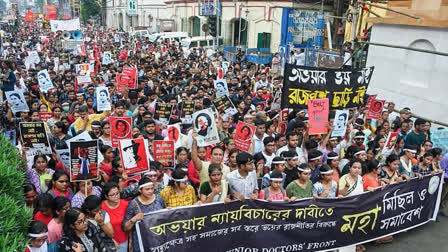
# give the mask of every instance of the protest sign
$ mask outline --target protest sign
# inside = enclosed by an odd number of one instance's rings
[[[283,109],[281,112],[281,119],[282,123],[284,121],[288,121],[288,117],[290,112],[290,109]]]
[[[228,96],[229,95],[224,95],[212,101],[215,107],[218,111],[220,113],[222,113],[234,116],[238,111],[231,100]]]
[[[38,82],[40,90],[45,93],[54,88],[54,87],[47,70],[45,69],[38,72]]]
[[[210,145],[215,144],[220,142],[216,125],[215,119],[213,113],[214,112],[210,109],[205,109],[198,111],[193,114],[193,126],[197,134],[196,138],[198,147],[201,147]]]
[[[436,220],[441,192],[442,182],[441,173],[434,176],[425,176],[422,180],[414,179],[407,183],[398,183],[389,185],[384,189],[339,199],[335,198],[319,199],[306,198],[291,202],[271,202],[259,200],[249,201],[234,201],[228,204],[220,203],[191,206],[151,212],[144,215],[143,220],[136,224],[136,229],[140,251],[195,251],[219,249],[219,251],[329,251],[351,245],[366,243],[390,235],[405,231]]]
[[[332,137],[339,136],[344,136],[346,132],[348,119],[349,117],[349,110],[336,110],[335,118],[334,120],[333,127],[334,125],[333,130],[331,135]]]
[[[67,170],[67,171],[70,175],[70,150],[68,149],[55,149],[56,153],[59,157],[61,161]]]
[[[379,119],[380,118],[382,113],[385,100],[373,100],[370,105],[368,113],[367,118],[375,119]]]
[[[78,75],[77,77],[76,75],[77,81],[78,86],[85,87],[87,85],[92,83],[92,81],[90,75],[86,75],[82,76],[83,75]]]
[[[118,92],[122,92],[124,87],[126,86],[130,89],[138,88],[137,87],[137,70],[138,69],[125,66],[123,69],[122,73],[118,74],[117,75]]]
[[[228,69],[230,65],[230,62],[226,61],[222,62],[222,67],[224,71],[224,73],[227,73]]]
[[[374,100],[376,100],[377,95],[369,95],[368,99],[366,103],[366,108],[370,108],[371,104]]]
[[[143,172],[149,170],[149,163],[147,155],[146,155],[149,151],[147,141],[146,139],[141,138],[139,139],[127,139],[119,141],[119,146],[120,154],[124,172],[129,175],[131,174],[135,174]]]
[[[130,117],[110,117],[111,137],[112,143],[112,147],[118,147],[119,145],[119,141],[122,140],[127,139],[131,139],[132,135],[131,133],[132,131],[132,118]]]
[[[286,133],[287,127],[287,123],[289,122],[285,121],[281,121],[278,126],[277,131],[277,133],[284,135]]]
[[[49,121],[47,120],[50,119],[52,117],[52,113],[50,112],[39,112],[39,119],[45,122]]]
[[[282,90],[282,108],[298,108],[302,109],[307,108],[307,101],[310,99],[325,98],[329,98],[330,106],[331,109],[339,109],[355,107],[364,104],[364,97],[374,69],[374,67],[359,69],[348,70],[320,68],[286,64],[284,74],[284,84]]]
[[[220,67],[215,68],[217,69],[217,79],[223,79],[224,77],[224,73],[222,68]]]
[[[235,145],[235,148],[239,149],[243,151],[248,152],[250,148],[251,144],[251,141],[255,133],[256,127],[252,125],[245,123],[239,120],[236,129],[234,141]]]
[[[168,125],[167,130],[167,137],[164,139],[174,141],[176,149],[180,146],[180,138],[181,134],[180,125],[178,124],[174,124],[172,125]]]
[[[192,124],[192,116],[194,112],[194,101],[183,101],[182,103],[181,116],[181,120],[183,124]]]
[[[398,132],[389,132],[388,136],[386,140],[385,147],[389,149],[393,148],[396,143],[398,136]]]
[[[309,121],[310,125],[309,132],[310,135],[315,134],[326,134],[328,131],[328,120],[329,106],[329,102],[328,98],[323,98],[325,99],[312,99],[308,100],[308,113]]]
[[[155,119],[157,123],[165,126],[168,125],[171,115],[172,111],[174,106],[170,104],[166,103],[164,103],[156,102],[156,104],[154,112],[154,117],[153,115],[154,121]]]
[[[91,64],[76,64],[75,67],[75,71],[77,75],[81,76],[90,75],[90,74],[93,70],[90,65]]]
[[[103,86],[99,86],[96,88],[97,106],[97,111],[107,111],[111,110],[110,97],[109,91],[107,87]]]
[[[22,112],[29,112],[29,108],[25,99],[22,91],[6,91],[5,93],[8,103],[12,104],[11,105],[11,109],[13,113]]]
[[[119,56],[119,61],[124,62],[125,62],[128,56],[128,50],[121,50]]]
[[[225,79],[217,79],[219,80],[214,80],[214,87],[216,90],[216,98],[218,98],[225,95],[229,96],[229,92],[227,83]]]
[[[70,31],[81,30],[80,26],[80,22],[79,18],[75,18],[77,19],[65,20],[50,20],[50,22],[51,32],[64,31]]]
[[[102,64],[104,65],[108,65],[112,64],[112,55],[110,51],[105,51],[107,52],[104,52],[102,60]]]
[[[69,146],[70,150],[70,181],[73,182],[91,180],[97,179],[99,175],[98,170],[98,141],[96,138],[95,140],[83,141],[72,141]]]
[[[446,153],[448,150],[448,129],[438,129],[436,130],[431,130],[431,140],[433,143],[433,148],[437,147],[442,149],[443,153]]]
[[[174,166],[175,155],[174,150],[174,141],[157,140],[153,140],[153,156],[154,160],[159,162],[162,163],[163,167],[168,167],[173,168]]]
[[[28,147],[32,149],[35,153],[48,154],[53,154],[50,146],[48,137],[46,133],[44,122],[20,122],[19,124],[20,132],[22,139],[24,147]]]

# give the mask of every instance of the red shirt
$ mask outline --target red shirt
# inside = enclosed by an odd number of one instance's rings
[[[188,177],[192,182],[194,187],[198,188],[199,183],[200,181],[199,174],[194,165],[193,161],[190,161],[188,165]]]
[[[38,211],[35,215],[33,220],[35,221],[39,221],[44,222],[47,226],[49,223],[53,218],[52,214],[49,216],[47,216],[43,215],[41,211]]]
[[[125,216],[126,211],[128,207],[128,202],[124,200],[120,200],[120,203],[118,207],[114,209],[109,208],[103,200],[102,205],[102,209],[103,209],[109,214],[111,223],[114,231],[114,235],[113,239],[118,243],[120,244],[125,242],[128,238],[128,233],[123,230],[122,227],[122,223]]]

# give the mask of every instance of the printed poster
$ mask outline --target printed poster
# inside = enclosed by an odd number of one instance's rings
[[[96,88],[97,106],[97,111],[109,111],[111,110],[110,95],[108,89],[108,87],[104,86],[99,86]]]
[[[397,141],[398,136],[398,132],[389,132],[388,137],[387,136],[385,147],[389,149],[393,148],[395,145]]]
[[[132,137],[132,118],[130,117],[110,117],[111,134],[112,146],[113,147],[119,147],[119,141],[122,140],[127,139],[131,139]]]
[[[326,99],[312,99],[308,100],[308,113],[309,121],[310,125],[309,132],[310,135],[317,134],[326,134],[328,131],[328,120],[329,106],[329,102],[328,98],[324,98]]]
[[[368,99],[366,103],[366,108],[370,108],[371,104],[374,100],[376,100],[377,95],[369,95]]]
[[[235,148],[239,149],[243,151],[248,152],[250,148],[251,144],[251,140],[252,140],[255,133],[256,127],[253,125],[245,123],[241,121],[239,121],[236,128],[234,141],[235,145]]]
[[[70,166],[71,168],[70,161],[70,150],[68,149],[55,149],[56,153],[59,157],[61,161],[65,167],[68,173],[70,173]]]
[[[214,87],[216,90],[216,98],[218,98],[225,95],[229,96],[229,91],[227,83],[225,79],[217,79],[219,80],[214,80]]]
[[[157,123],[165,126],[168,125],[172,112],[174,106],[170,104],[166,103],[164,103],[156,102],[156,104],[154,112],[154,119]]]
[[[161,163],[165,167],[173,168],[174,166],[175,155],[174,150],[174,141],[157,140],[153,140],[153,159]]]
[[[137,174],[149,170],[149,163],[147,155],[148,151],[149,152],[147,140],[142,138],[138,139],[130,139],[120,140],[119,145],[120,155],[124,171],[129,175],[133,174]]]
[[[22,139],[24,147],[28,147],[36,153],[47,154],[52,154],[52,150],[49,141],[45,128],[44,122],[20,122],[19,124],[20,132]]]
[[[210,108],[198,111],[193,114],[193,124],[194,130],[198,133],[196,138],[198,147],[208,146],[210,145],[219,143],[220,141],[213,112]]]
[[[95,140],[83,141],[74,141],[70,142],[70,180],[72,182],[82,181],[93,180],[97,179],[99,175],[98,170],[98,141],[96,138]]]
[[[118,74],[117,75],[118,92],[121,93],[126,85],[129,89],[133,89],[137,88],[137,69],[126,66],[123,69],[122,73]]]
[[[181,118],[180,118],[183,124],[192,124],[192,116],[194,112],[194,101],[183,101],[182,105],[181,114]]]
[[[347,127],[347,124],[349,116],[349,110],[336,110],[335,118],[333,124],[333,130],[331,136],[334,137],[341,136],[341,137],[345,135]]]
[[[38,82],[40,90],[45,93],[54,88],[54,87],[47,70],[45,69],[38,72]]]
[[[368,112],[367,118],[375,119],[379,119],[381,116],[385,102],[385,100],[376,100],[376,99],[372,101]]]
[[[181,132],[180,125],[179,124],[175,124],[171,125],[168,125],[167,130],[167,137],[164,139],[174,141],[176,149],[178,148],[176,147],[180,147],[180,142]]]
[[[286,134],[287,127],[287,123],[289,123],[285,121],[281,121],[278,126],[277,131],[277,133],[284,135]]]
[[[128,51],[126,50],[121,50],[119,56],[119,61],[124,62],[127,60],[128,55]]]
[[[105,51],[107,52],[104,52],[102,60],[102,65],[109,65],[113,63],[112,60],[112,55],[110,51]]]
[[[45,122],[46,122],[53,116],[51,112],[39,112],[39,119]]]
[[[75,67],[76,74],[80,76],[90,75],[91,72],[93,72],[93,69],[90,64],[76,64]]]
[[[222,113],[234,116],[238,111],[231,100],[228,96],[229,95],[224,95],[220,97],[214,100],[213,99],[213,104],[219,113]]]

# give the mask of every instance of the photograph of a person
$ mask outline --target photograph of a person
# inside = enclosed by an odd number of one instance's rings
[[[137,163],[141,160],[141,157],[139,157],[138,152],[140,144],[132,140],[130,145],[123,148],[123,163],[125,168],[130,168],[137,167]]]
[[[244,125],[238,133],[236,137],[240,140],[243,141],[250,141],[251,139],[252,131],[250,127],[246,125]]]
[[[336,117],[335,120],[334,124],[335,130],[343,130],[346,126],[347,117],[348,115],[344,113],[345,114],[340,114],[337,119]]]
[[[207,135],[208,130],[211,125],[212,122],[210,117],[209,115],[205,113],[200,113],[202,114],[199,114],[194,123],[195,125],[196,130],[198,134],[198,135],[205,136]]]
[[[120,138],[124,138],[130,133],[129,128],[130,130],[130,126],[128,122],[124,120],[117,120],[115,123],[114,131],[113,133],[115,137]]]

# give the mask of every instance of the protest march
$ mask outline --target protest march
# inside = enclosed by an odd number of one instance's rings
[[[227,59],[219,49],[210,54],[202,47],[191,49],[182,46],[180,41],[155,41],[86,22],[54,20],[49,27],[38,27],[24,21],[15,34],[2,38],[3,43],[9,39],[9,46],[1,46],[1,94],[0,127],[2,134],[17,151],[24,162],[27,177],[23,187],[26,206],[32,212],[25,251],[95,252],[158,251],[366,251],[366,244],[394,243],[395,235],[448,216],[448,129],[431,125],[431,121],[414,116],[411,105],[397,108],[393,100],[383,99],[381,94],[369,93],[369,84],[377,72],[377,66],[333,68],[303,65],[294,60],[286,62],[280,70],[272,66],[278,58],[267,64],[251,63],[240,50],[235,60]],[[82,30],[83,42],[73,47],[64,42],[64,31]]]

